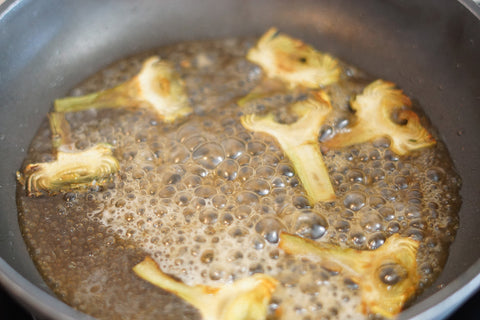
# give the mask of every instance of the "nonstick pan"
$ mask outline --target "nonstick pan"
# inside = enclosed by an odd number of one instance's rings
[[[223,37],[260,35],[272,25],[379,77],[393,81],[422,105],[448,147],[463,182],[461,193],[463,203],[460,213],[460,226],[444,271],[434,285],[423,293],[414,305],[400,315],[400,319],[440,319],[446,317],[480,287],[480,143],[480,30],[479,11],[473,2],[464,0],[467,8],[459,2],[448,0],[362,0],[289,1],[285,0],[147,0],[59,1],[8,0],[0,5],[0,271],[0,284],[22,304],[40,316],[62,319],[85,319],[89,317],[69,307],[54,297],[37,272],[28,254],[18,226],[15,198],[15,171],[19,169],[31,139],[56,98],[64,95],[78,82],[117,59],[166,44],[181,41]]]

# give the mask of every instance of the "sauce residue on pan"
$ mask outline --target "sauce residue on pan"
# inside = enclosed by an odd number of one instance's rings
[[[271,95],[252,100],[239,107],[237,101],[251,92],[262,79],[262,69],[244,58],[256,39],[226,39],[175,44],[119,61],[99,72],[72,91],[72,95],[80,95],[117,85],[136,74],[147,57],[157,55],[173,63],[185,83],[193,114],[173,123],[164,123],[149,109],[114,109],[88,110],[66,114],[76,148],[81,150],[103,142],[112,145],[121,168],[110,184],[83,192],[68,192],[50,196],[28,197],[20,186],[17,198],[21,230],[35,264],[49,286],[62,300],[75,308],[100,319],[192,319],[201,317],[195,309],[175,296],[158,289],[135,276],[131,268],[147,255],[152,257],[163,271],[189,285],[198,284],[218,286],[258,273],[270,274],[280,282],[269,305],[269,319],[281,314],[284,319],[357,319],[365,316],[357,309],[360,303],[359,284],[343,274],[323,267],[310,258],[299,259],[285,253],[278,247],[279,235],[283,231],[321,242],[363,250],[374,250],[382,246],[389,237],[396,234],[419,241],[417,267],[420,278],[420,291],[437,277],[444,264],[458,225],[457,214],[460,204],[460,182],[444,144],[439,140],[435,146],[400,156],[391,151],[389,139],[384,138],[339,149],[322,148],[323,156],[335,193],[335,200],[311,204],[288,157],[273,137],[246,130],[239,119],[245,113],[274,111],[277,118],[286,123],[293,122],[286,106],[306,98],[304,92],[280,90]],[[375,79],[354,67],[341,63],[340,81],[325,86],[334,109],[319,132],[319,143],[354,121],[348,102]],[[25,163],[53,161],[51,134],[46,120],[32,141]]]

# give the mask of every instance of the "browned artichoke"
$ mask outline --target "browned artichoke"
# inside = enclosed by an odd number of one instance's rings
[[[190,114],[193,110],[189,104],[184,83],[180,77],[175,71],[173,66],[168,62],[154,56],[149,58],[145,61],[141,70],[138,74],[128,81],[113,88],[78,97],[70,97],[59,99],[55,101],[55,111],[60,112],[71,112],[94,108],[146,107],[155,111],[164,122],[171,122],[178,118]]]
[[[268,304],[278,282],[273,278],[264,274],[257,274],[234,282],[218,288],[201,285],[190,286],[178,281],[163,273],[155,262],[148,255],[144,260],[135,266],[133,270],[138,276],[154,285],[174,294],[188,302],[199,310],[204,320],[260,320],[265,319],[268,311]]]
[[[392,317],[401,311],[405,303],[415,294],[419,281],[417,270],[416,256],[419,243],[411,238],[405,238],[398,235],[394,235],[387,239],[381,247],[375,250],[359,250],[348,248],[343,248],[326,243],[317,242],[285,233],[281,233],[279,247],[289,254],[306,257],[318,260],[320,264],[327,268],[343,273],[348,276],[359,285],[361,292],[363,313],[369,312],[379,314],[385,317]]]

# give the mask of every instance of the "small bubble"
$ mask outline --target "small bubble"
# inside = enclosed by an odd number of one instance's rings
[[[235,207],[234,216],[239,220],[243,220],[249,217],[251,213],[251,208],[248,206],[245,205],[241,205],[236,208]]]
[[[349,120],[347,119],[338,119],[335,125],[335,127],[338,129],[342,129],[349,125]]]
[[[176,144],[170,151],[167,157],[167,161],[172,163],[181,164],[186,162],[190,157],[190,152],[185,146],[178,144]]]
[[[351,169],[353,170],[349,170],[346,176],[348,181],[352,182],[353,183],[365,183],[365,176],[363,172],[363,171],[356,169]]]
[[[280,160],[274,153],[270,152],[266,152],[263,156],[263,161],[264,165],[273,167],[277,166]]]
[[[209,275],[210,279],[215,281],[219,280],[223,277],[224,273],[224,272],[221,268],[217,267],[212,267],[211,269],[210,267]]]
[[[263,142],[255,141],[249,141],[247,145],[247,149],[248,153],[252,156],[255,156],[263,154],[265,152],[266,148],[265,144]]]
[[[272,167],[266,166],[262,166],[256,169],[256,175],[260,178],[266,179],[270,179],[275,173],[275,171]]]
[[[185,222],[189,223],[194,215],[195,215],[196,211],[192,209],[187,207],[182,212],[183,215],[185,219]]]
[[[196,235],[194,238],[194,241],[200,243],[204,243],[206,242],[206,238],[204,236],[200,235]]]
[[[184,184],[189,188],[194,188],[200,185],[202,180],[201,181],[201,177],[197,175],[190,175],[184,179]]]
[[[327,221],[324,217],[319,214],[306,210],[301,213],[297,218],[295,224],[295,233],[303,237],[313,239],[318,239],[322,237],[326,232],[328,225]]]
[[[383,227],[382,223],[383,217],[374,211],[372,210],[364,210],[366,211],[360,212],[360,217],[359,217],[361,228],[362,226],[363,230],[369,233],[373,233],[378,231],[382,231]]]
[[[191,199],[191,194],[187,192],[179,192],[181,193],[177,193],[175,197],[175,203],[179,206],[186,206],[190,203]]]
[[[442,169],[438,168],[432,168],[428,170],[427,171],[427,176],[430,180],[434,182],[438,182],[441,181],[444,175],[444,173]]]
[[[225,156],[223,149],[219,144],[212,142],[208,142],[201,145],[193,152],[192,156],[194,161],[195,161],[200,165],[208,169],[213,169],[224,160]]]
[[[333,133],[333,128],[330,126],[325,126],[324,128],[323,126],[319,134],[318,139],[319,142],[323,142],[327,140],[331,137],[332,137]]]
[[[233,252],[227,257],[227,261],[232,262],[230,261],[235,261],[239,260],[243,258],[243,253],[240,251],[235,251]]]
[[[167,184],[176,184],[180,182],[182,178],[183,177],[179,174],[175,173],[167,177],[166,181],[164,182]]]
[[[200,186],[195,189],[195,195],[202,198],[206,199],[210,198],[215,195],[217,191],[216,188],[215,188],[211,186]]]
[[[264,248],[265,246],[265,241],[262,237],[258,237],[258,236],[253,239],[253,248],[256,250],[260,250]]]
[[[234,138],[227,138],[220,143],[225,151],[225,155],[227,158],[236,159],[245,152],[245,146],[244,142],[238,139]]]
[[[351,237],[351,239],[354,245],[358,247],[362,247],[365,243],[366,239],[365,235],[362,233],[354,233]]]
[[[241,167],[238,173],[238,179],[242,181],[246,181],[252,177],[254,173],[254,169],[253,168],[248,166],[243,166],[245,167]]]
[[[384,244],[385,240],[386,240],[384,235],[382,233],[378,233],[373,235],[368,239],[367,245],[370,250],[374,250],[377,249]]]
[[[226,226],[231,225],[233,221],[233,217],[230,213],[226,213],[222,216],[221,221],[221,223]]]
[[[248,191],[243,191],[239,193],[238,193],[236,198],[237,204],[249,206],[258,203],[258,197],[255,193]]]
[[[396,170],[396,167],[394,163],[389,161],[384,164],[384,170],[388,172],[392,172]]]
[[[270,193],[270,186],[268,182],[262,179],[251,179],[247,181],[246,181],[243,187],[247,190],[252,191],[257,194],[261,196],[264,196]]]
[[[384,180],[385,178],[385,173],[382,169],[376,168],[372,173],[372,179],[373,181],[377,181]]]
[[[380,270],[378,275],[380,280],[385,284],[391,286],[397,284],[407,276],[407,272],[403,266],[397,264],[391,263],[380,266]]]
[[[348,221],[342,220],[340,220],[336,222],[334,226],[336,231],[337,231],[341,233],[348,233],[350,229],[350,224]]]
[[[229,231],[229,235],[233,238],[240,238],[244,237],[249,234],[249,233],[248,229],[241,227],[235,227]]]
[[[283,188],[285,187],[285,183],[284,182],[281,178],[278,177],[276,178],[272,181],[272,187],[277,188]]]
[[[414,240],[419,241],[419,242],[423,240],[424,236],[424,232],[422,230],[415,228],[411,227],[406,230],[405,230],[404,234],[408,237],[412,238]]]
[[[225,207],[227,202],[227,198],[223,195],[217,195],[212,198],[212,203],[215,208],[220,209]]]
[[[255,226],[255,231],[266,239],[269,243],[277,243],[279,240],[279,235],[282,230],[286,230],[286,227],[277,219],[270,217],[266,217],[259,221]]]
[[[302,196],[298,196],[293,199],[293,205],[298,209],[303,209],[310,208],[310,203],[308,199]]]
[[[396,177],[395,177],[394,181],[396,188],[400,189],[401,190],[408,188],[408,179],[404,176],[398,176]]]
[[[250,163],[251,157],[247,154],[241,154],[236,160],[239,166],[246,166]]]
[[[126,203],[125,199],[120,199],[116,201],[115,206],[115,207],[120,208],[125,206],[126,204]]]
[[[349,192],[345,197],[343,202],[345,207],[353,211],[357,211],[366,205],[365,204],[366,198],[364,194],[359,192]]]
[[[200,135],[195,135],[185,139],[185,141],[183,143],[186,148],[191,151],[192,151],[196,148],[203,143],[207,141],[208,140],[204,137]]]
[[[252,275],[258,273],[264,273],[264,269],[262,264],[254,264],[249,267],[249,275]]]
[[[195,135],[200,131],[199,127],[188,122],[187,122],[179,128],[178,129],[176,133],[176,137],[178,141],[182,142],[186,140],[186,139]]]
[[[238,164],[234,160],[228,159],[224,161],[217,167],[218,168],[216,172],[218,176],[223,178],[227,180],[233,180],[237,177],[239,168]]]
[[[218,218],[218,213],[217,211],[213,209],[208,208],[203,210],[202,210],[199,215],[199,220],[204,224],[213,224],[217,222]]]
[[[214,253],[213,250],[205,250],[202,254],[200,258],[200,261],[205,264],[209,264],[213,261],[214,257]]]
[[[382,197],[376,196],[371,196],[369,199],[369,203],[372,208],[379,208],[383,206],[386,202]]]
[[[197,210],[198,210],[206,206],[206,202],[205,199],[201,198],[194,198],[191,203],[192,207]]]
[[[220,190],[223,194],[227,195],[231,195],[235,190],[235,187],[232,182],[228,181],[227,182],[222,185],[221,184]]]
[[[389,207],[382,207],[378,209],[378,211],[385,221],[390,221],[394,219],[395,217],[395,211],[393,208]]]
[[[427,262],[428,263],[423,263],[420,267],[421,272],[426,275],[431,275],[433,272],[433,268],[431,264]]]
[[[412,205],[410,205],[405,208],[405,212],[406,218],[410,220],[412,219],[416,219],[421,217],[421,210],[418,206]]]
[[[176,189],[172,186],[167,186],[163,188],[158,192],[158,196],[161,198],[169,198],[173,197],[176,192]]]
[[[284,164],[278,166],[277,171],[279,174],[288,177],[293,177],[295,173],[294,170],[291,166]]]

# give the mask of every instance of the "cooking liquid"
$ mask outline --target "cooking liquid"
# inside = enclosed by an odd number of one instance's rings
[[[230,39],[176,44],[120,61],[103,70],[73,90],[72,95],[85,94],[122,83],[138,72],[144,59],[155,54],[174,63],[185,82],[194,114],[172,124],[164,124],[150,111],[142,109],[91,110],[66,114],[77,149],[83,149],[104,141],[113,145],[120,164],[120,172],[109,185],[82,193],[70,193],[32,198],[27,197],[22,187],[18,188],[19,219],[23,235],[35,264],[49,286],[62,300],[75,308],[100,319],[193,319],[201,317],[195,309],[180,299],[138,278],[130,269],[147,255],[155,259],[163,271],[190,285],[201,284],[219,286],[258,272],[270,274],[281,281],[271,300],[269,318],[275,319],[275,310],[281,306],[284,319],[359,319],[360,287],[345,275],[331,272],[314,261],[287,256],[277,246],[279,231],[295,233],[311,239],[364,250],[376,249],[395,232],[421,241],[417,259],[422,288],[432,283],[441,270],[458,225],[459,193],[460,182],[443,143],[401,157],[389,150],[389,139],[383,139],[339,150],[322,150],[336,196],[336,200],[311,206],[289,160],[273,138],[244,130],[239,120],[242,113],[274,111],[278,119],[285,122],[293,121],[286,106],[305,97],[302,92],[284,92],[239,106],[235,103],[258,84],[262,76],[261,68],[245,60],[246,53],[256,39]],[[340,82],[327,88],[335,109],[319,134],[320,143],[354,119],[348,108],[348,101],[374,79],[353,67],[342,64],[343,72]],[[46,119],[32,142],[24,164],[53,160],[50,130]]]

